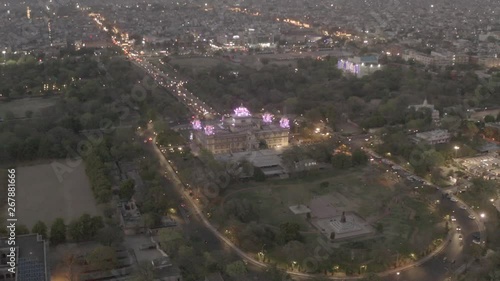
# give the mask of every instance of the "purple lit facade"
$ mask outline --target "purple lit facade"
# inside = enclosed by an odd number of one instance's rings
[[[250,111],[246,108],[241,106],[241,107],[236,108],[234,111],[234,115],[237,117],[250,117],[251,115]]]
[[[272,123],[273,121],[274,116],[273,115],[269,113],[265,113],[264,115],[263,113],[262,119],[263,123],[269,124],[267,123]]]
[[[196,130],[201,130],[202,128],[201,121],[197,119],[196,119],[191,122],[192,126],[193,129]]]
[[[359,64],[356,64],[348,61],[340,60],[338,62],[338,69],[345,71],[347,71],[354,74],[359,74],[360,72],[360,68]]]
[[[211,126],[209,125],[205,127],[204,130],[205,134],[208,135],[213,135],[215,134],[215,130],[214,126]]]
[[[290,128],[289,119],[285,117],[282,117],[280,121],[280,127],[286,129]]]

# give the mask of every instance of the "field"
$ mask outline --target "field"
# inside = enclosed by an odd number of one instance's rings
[[[8,110],[12,112],[16,118],[21,118],[25,117],[25,113],[29,110],[33,112],[35,116],[37,112],[45,108],[52,106],[57,102],[57,98],[26,98],[24,99],[15,100],[8,102],[0,102],[0,117],[5,119],[5,114]]]
[[[17,192],[16,199],[18,223],[26,225],[30,229],[39,219],[49,225],[52,223],[55,218],[61,217],[67,223],[85,213],[92,215],[100,215],[96,207],[96,203],[91,190],[88,179],[85,173],[85,166],[81,164],[67,173],[63,175],[61,183],[50,163],[41,165],[21,167],[17,169]]]
[[[300,224],[302,233],[308,235],[322,235],[304,216],[294,214],[289,210],[289,206],[302,204],[312,209],[318,198],[326,198],[333,208],[343,211],[355,213],[366,221],[370,225],[379,231],[366,242],[362,242],[368,254],[372,245],[383,243],[392,252],[422,254],[434,240],[441,235],[440,219],[434,213],[425,199],[425,195],[416,193],[413,189],[396,180],[391,172],[387,173],[373,166],[369,166],[362,169],[355,168],[350,170],[335,173],[325,172],[320,176],[315,175],[305,180],[272,181],[267,183],[258,184],[231,192],[224,199],[223,204],[234,198],[250,200],[257,211],[260,223],[277,227],[284,222],[294,222]]]

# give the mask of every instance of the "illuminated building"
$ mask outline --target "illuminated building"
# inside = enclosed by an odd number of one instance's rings
[[[378,62],[378,57],[374,56],[366,56],[362,57],[355,57],[347,59],[340,59],[337,64],[337,68],[347,73],[349,73],[359,77],[369,74],[377,70],[381,70],[381,66]]]
[[[214,124],[205,124],[202,130],[196,120],[192,123],[194,131],[194,139],[201,147],[210,151],[215,154],[238,152],[256,150],[263,147],[271,148],[279,148],[288,146],[289,138],[289,130],[290,122],[286,117],[282,117],[279,122],[275,122],[273,114],[266,113],[261,116],[253,116],[247,108],[243,107],[239,107],[234,110],[233,114]]]

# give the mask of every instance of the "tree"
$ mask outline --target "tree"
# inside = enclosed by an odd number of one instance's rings
[[[293,240],[302,241],[302,237],[299,231],[300,229],[300,225],[296,223],[287,222],[280,225],[280,229],[278,233],[277,239],[280,244],[285,244]]]
[[[159,242],[161,249],[165,251],[169,256],[174,256],[176,255],[179,248],[183,243],[184,241],[182,234],[178,231],[173,229],[161,229],[158,234],[159,236]]]
[[[92,217],[88,214],[83,214],[81,217],[71,222],[68,227],[68,231],[70,236],[73,240],[78,242],[90,240],[97,234],[98,230],[104,227],[104,224],[101,216],[96,216]]]
[[[53,223],[51,226],[50,235],[50,244],[55,245],[66,242],[66,226],[63,219],[61,218],[57,218]]]
[[[339,153],[339,154],[334,155],[331,159],[332,164],[334,168],[341,169],[346,169],[352,167],[352,157],[348,155],[343,153]]]
[[[132,275],[132,280],[135,281],[152,281],[157,280],[158,277],[151,262],[144,261],[140,263],[139,263],[134,272]]]
[[[117,266],[118,262],[115,250],[111,247],[105,246],[99,246],[86,255],[86,261],[91,268],[91,270],[111,270]]]
[[[356,149],[352,154],[352,161],[353,165],[365,165],[368,161],[368,157],[366,153],[362,150],[360,149]]]
[[[260,182],[262,182],[266,180],[266,177],[263,171],[258,167],[254,167],[253,172],[254,170],[254,174],[253,174],[255,181]]]
[[[282,251],[285,257],[288,262],[294,262],[301,261],[306,257],[307,253],[307,249],[304,243],[294,240],[292,240],[286,244],[282,247]]]
[[[16,235],[23,235],[28,234],[30,233],[28,228],[24,225],[20,224],[22,225],[18,225],[15,230]]]
[[[229,276],[235,278],[244,276],[247,272],[247,269],[245,263],[241,261],[237,261],[227,265],[225,271]]]
[[[133,179],[129,179],[121,183],[120,188],[120,196],[123,200],[130,201],[133,196],[135,192],[135,183]]]
[[[492,115],[486,115],[484,118],[484,122],[486,123],[490,123],[495,122],[495,117]]]
[[[275,265],[277,264],[274,264],[270,266],[266,272],[265,275],[267,277],[266,280],[273,281],[287,281],[292,280],[288,274],[284,270],[280,269]]]
[[[123,232],[121,228],[112,226],[107,226],[97,231],[97,241],[104,245],[105,246],[116,246],[122,243],[124,238]]]
[[[32,233],[36,233],[42,236],[44,239],[47,238],[47,227],[45,223],[39,220],[33,227],[32,229]]]
[[[230,217],[234,217],[243,223],[247,223],[257,218],[258,214],[253,205],[249,200],[245,199],[234,198],[225,203],[224,208],[225,213]]]

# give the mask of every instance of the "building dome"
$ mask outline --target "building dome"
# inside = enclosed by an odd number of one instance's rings
[[[248,117],[252,116],[250,112],[246,107],[241,106],[235,109],[234,108],[234,112],[233,116],[236,117]]]

